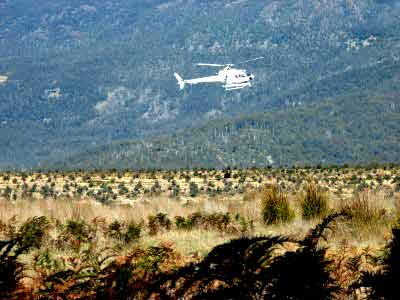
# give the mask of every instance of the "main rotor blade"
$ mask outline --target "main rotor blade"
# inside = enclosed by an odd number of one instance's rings
[[[211,64],[203,63],[199,63],[195,65],[200,66],[206,66],[219,67],[223,67],[227,65],[217,64]]]
[[[256,58],[240,62],[235,65],[241,64],[244,64],[245,63],[254,61],[262,59],[264,59],[264,57],[260,57]]]

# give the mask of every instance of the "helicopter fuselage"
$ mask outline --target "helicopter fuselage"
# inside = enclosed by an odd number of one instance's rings
[[[230,90],[239,89],[247,87],[251,87],[251,81],[256,77],[252,74],[245,71],[247,70],[239,69],[233,69],[227,68],[225,69],[220,71],[220,73],[224,76],[225,80],[224,81],[225,85],[223,86],[226,90]]]
[[[219,71],[216,75],[186,80],[183,80],[179,75],[175,73],[175,77],[176,77],[182,90],[185,84],[193,85],[203,83],[222,83],[225,90],[231,90],[240,89],[251,86],[251,81],[256,77],[252,74],[247,72],[243,69],[235,69],[228,66],[223,69]]]

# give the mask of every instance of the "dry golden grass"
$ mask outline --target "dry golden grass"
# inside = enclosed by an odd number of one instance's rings
[[[363,247],[369,245],[376,246],[382,244],[400,208],[400,194],[396,191],[400,174],[400,168],[376,169],[293,169],[209,171],[183,171],[141,172],[66,173],[0,174],[0,220],[5,223],[13,217],[20,223],[34,216],[46,216],[51,219],[64,223],[68,220],[80,220],[90,221],[100,217],[108,224],[115,220],[124,221],[147,222],[148,216],[163,212],[173,221],[176,216],[187,216],[196,212],[207,214],[218,213],[228,213],[233,217],[238,215],[254,222],[253,235],[280,234],[302,237],[318,220],[304,220],[297,196],[310,179],[328,194],[330,210],[351,209],[357,213],[353,221],[338,225],[329,242],[337,248],[345,239],[351,245]],[[209,230],[196,229],[189,232],[183,232],[173,229],[150,236],[146,231],[140,241],[144,244],[153,244],[165,239],[174,242],[182,253],[205,252],[222,241],[226,241],[239,235]],[[261,216],[260,193],[263,187],[278,184],[287,195],[290,206],[295,212],[295,217],[289,224],[265,225]],[[191,181],[199,186],[199,193],[194,197],[189,197],[189,187]],[[107,197],[107,205],[101,204],[97,196],[102,190]],[[172,197],[170,189],[176,183],[180,188],[179,194]],[[154,192],[150,191],[157,181],[161,189]],[[51,189],[51,193],[46,195],[42,187]],[[367,186],[368,192],[357,193]],[[140,181],[141,187],[133,194]]]
[[[398,195],[389,196],[382,191],[377,191],[365,190],[355,194],[352,198],[342,199],[334,203],[336,210],[343,210],[348,212],[352,217],[351,221],[342,224],[335,229],[334,239],[348,240],[352,244],[362,248],[367,247],[377,248],[387,241],[391,234],[391,229],[395,221],[398,214],[398,210],[395,206],[395,199]]]
[[[400,213],[399,168],[387,169],[344,169],[320,170],[316,169],[268,170],[202,171],[100,173],[0,174],[0,240],[7,240],[7,226],[18,228],[24,221],[37,216],[47,216],[50,226],[40,247],[21,256],[20,261],[24,263],[26,275],[34,279],[42,270],[37,269],[38,258],[50,252],[51,262],[57,261],[63,264],[62,269],[73,269],[83,265],[87,259],[96,259],[110,250],[119,256],[127,256],[135,249],[148,249],[153,246],[168,245],[177,253],[180,262],[173,262],[179,265],[200,260],[216,246],[242,236],[258,236],[285,235],[300,240],[320,222],[320,218],[303,218],[299,194],[309,182],[313,181],[328,200],[328,213],[346,210],[353,218],[339,221],[321,244],[330,247],[327,255],[335,261],[332,275],[346,290],[360,272],[347,267],[361,253],[376,253],[390,238],[391,228],[399,219]],[[282,192],[282,199],[287,199],[290,209],[294,211],[294,218],[287,223],[266,225],[262,217],[262,198],[264,189],[276,184]],[[140,223],[142,227],[141,237],[130,240],[110,235],[110,225],[115,221],[121,222],[124,233],[130,222]],[[186,221],[197,213],[204,217],[205,222],[213,222],[229,214],[230,220],[228,225],[197,223],[193,226],[179,227],[175,222],[175,217],[182,217]],[[84,223],[89,233],[84,242],[79,242],[77,233],[65,233],[70,220]],[[153,217],[162,212],[172,223],[168,227],[159,226],[156,231],[151,229],[149,217]],[[197,184],[199,191],[194,197],[190,197],[190,182]],[[179,194],[173,194],[171,188],[176,184],[180,186]],[[214,214],[217,218],[206,219]],[[136,189],[140,181],[141,187]]]
[[[224,243],[238,236],[236,235],[215,231],[211,231],[198,229],[188,231],[180,230],[179,231],[175,230],[169,231],[152,236],[146,236],[141,239],[140,243],[144,246],[156,246],[162,241],[167,241],[173,243],[175,249],[185,257],[194,258],[203,257],[216,246]]]
[[[0,218],[3,222],[15,218],[17,223],[21,223],[29,218],[36,216],[46,216],[50,219],[64,223],[69,220],[84,220],[88,222],[98,219],[108,224],[115,220],[123,222],[134,221],[138,222],[142,221],[147,222],[148,216],[163,212],[173,221],[175,216],[187,216],[196,212],[200,212],[209,214],[217,212],[228,213],[233,217],[238,214],[248,220],[254,220],[254,228],[251,235],[287,235],[299,238],[303,237],[319,220],[306,220],[301,217],[301,209],[295,195],[289,195],[289,202],[295,213],[295,217],[291,223],[266,226],[261,218],[261,208],[259,196],[252,201],[243,201],[239,198],[220,197],[215,199],[201,198],[191,201],[187,204],[167,197],[151,198],[138,202],[133,205],[123,205],[107,206],[92,200],[55,199],[26,201],[20,200],[13,202],[6,200],[0,200]],[[352,222],[340,223],[335,229],[335,233],[329,238],[329,245],[334,248],[338,248],[345,239],[350,245],[362,248],[369,246],[376,248],[383,245],[388,236],[395,214],[394,197],[388,198],[381,193],[366,193],[366,198],[373,208],[373,213],[381,213],[382,208],[386,209],[387,219],[356,219]],[[173,229],[160,232],[155,235],[151,235],[145,230],[139,242],[144,245],[153,245],[165,241],[173,242],[176,246],[177,251],[185,255],[192,255],[196,253],[203,255],[215,246],[241,235],[232,233],[215,230],[194,229],[189,231]],[[357,197],[352,200],[347,200],[338,204],[337,199],[331,199],[331,207],[339,209],[349,205],[360,205]],[[105,237],[99,244],[108,245]]]

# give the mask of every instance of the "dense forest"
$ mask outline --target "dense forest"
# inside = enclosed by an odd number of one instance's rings
[[[357,94],[304,107],[277,111],[235,118],[230,120],[210,122],[204,126],[179,132],[165,137],[138,141],[117,142],[103,147],[98,147],[73,156],[56,164],[52,163],[46,167],[66,169],[87,168],[95,169],[99,167],[112,168],[192,168],[209,167],[207,168],[246,167],[252,166],[257,167],[283,165],[292,166],[340,164],[368,164],[372,162],[399,162],[400,145],[400,129],[398,125],[400,108],[396,98]]]
[[[187,166],[275,164],[363,162],[368,160],[385,161],[398,161],[398,130],[394,125],[399,118],[398,112],[400,5],[395,1],[364,0],[355,2],[340,0],[326,2],[314,1],[168,1],[164,0],[112,1],[48,1],[17,0],[0,2],[0,76],[7,76],[8,80],[0,85],[0,168],[27,168],[52,164],[77,166],[73,157],[82,157],[82,153],[106,153],[94,158],[90,165],[104,166],[110,162],[125,165],[118,157],[131,160],[130,165],[144,167],[174,167]],[[195,62],[232,63],[264,55],[264,60],[244,66],[257,76],[253,88],[228,93],[218,86],[198,86],[179,92],[172,74],[176,71],[186,78],[210,74],[216,70],[194,67]],[[338,111],[342,114],[323,115],[328,110]],[[310,131],[304,137],[305,127]],[[233,128],[226,133],[224,128]]]

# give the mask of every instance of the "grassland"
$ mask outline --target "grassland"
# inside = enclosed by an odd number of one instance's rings
[[[366,259],[372,255],[380,256],[380,251],[392,238],[393,228],[397,228],[400,211],[400,168],[392,166],[370,168],[320,168],[225,170],[157,171],[132,172],[128,171],[49,173],[5,173],[0,175],[0,246],[5,245],[0,252],[1,257],[0,272],[5,272],[10,265],[6,258],[18,252],[11,277],[15,277],[14,288],[0,296],[7,298],[18,297],[52,299],[56,297],[102,299],[118,298],[110,282],[122,265],[130,269],[122,299],[137,299],[154,297],[146,293],[162,276],[174,270],[195,264],[202,266],[212,253],[232,241],[277,236],[287,239],[277,250],[274,256],[292,252],[301,255],[312,246],[303,246],[313,229],[335,213],[344,215],[327,222],[333,227],[319,236],[312,257],[329,261],[329,278],[341,291],[331,292],[335,299],[360,299],[369,293],[355,286],[367,270],[381,269]],[[267,203],[286,203],[291,217],[266,219],[266,213],[280,214],[283,210],[273,210],[274,206]],[[318,205],[324,208],[314,215],[305,215],[304,204],[311,197],[311,210]],[[222,287],[230,284],[213,280],[214,285]],[[324,270],[328,263],[322,261],[317,264]],[[9,250],[7,242],[19,240]],[[185,293],[186,297],[197,299],[195,294]],[[36,238],[32,240],[21,237],[27,234]],[[357,268],[350,264],[358,261]],[[19,246],[25,249],[18,254]]]

